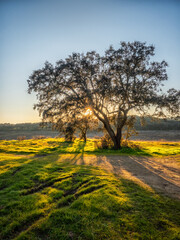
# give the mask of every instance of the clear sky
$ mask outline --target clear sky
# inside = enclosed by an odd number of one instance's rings
[[[33,71],[43,66],[44,62],[47,60],[53,64],[60,59],[64,58],[73,52],[83,52],[94,50],[102,54],[111,44],[116,48],[120,41],[145,41],[149,44],[154,44],[156,48],[156,55],[154,59],[160,61],[164,59],[169,63],[168,72],[169,79],[166,83],[165,88],[180,88],[180,5],[180,1],[170,0],[113,0],[0,0],[0,123],[39,122],[38,112],[33,110],[33,105],[36,101],[36,96],[27,94],[27,83],[26,81]]]

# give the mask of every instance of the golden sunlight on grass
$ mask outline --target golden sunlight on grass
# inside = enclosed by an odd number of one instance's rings
[[[107,154],[122,154],[158,156],[180,155],[180,142],[161,142],[155,141],[157,142],[145,141],[131,141],[127,147],[123,147],[122,149],[117,151],[110,149],[97,149],[97,142],[100,140],[94,139],[88,139],[85,144],[83,140],[77,139],[73,142],[65,142],[63,138],[45,138],[47,139],[32,140],[34,139],[20,141],[16,140],[7,141],[5,140],[0,140],[0,152],[5,153],[33,154],[46,154],[55,152],[62,153],[79,153],[83,152],[96,154],[100,153]]]
[[[154,193],[155,193],[153,189],[147,184],[135,176],[132,176],[134,175],[130,172],[124,169],[121,170],[121,175],[123,178],[131,180],[136,183],[140,186],[143,187],[143,188],[148,190]]]
[[[177,181],[174,177],[174,185],[172,185],[172,173],[178,170],[176,163],[179,155],[171,155],[170,161],[171,169],[168,165],[168,157],[163,162],[164,146],[160,143],[156,144],[139,143],[145,149],[139,153],[128,148],[115,154],[112,150],[98,151],[95,147],[94,140],[89,140],[85,144],[77,138],[74,143],[65,142],[61,139],[50,139],[14,141],[1,141],[0,150],[0,239],[25,239],[29,240],[48,239],[52,240],[59,239],[73,239],[89,240],[110,239],[114,240],[127,239],[178,239],[180,204],[178,200],[178,191],[175,185]],[[161,153],[163,157],[159,158],[150,156],[143,152],[155,147],[161,148]],[[179,145],[171,143],[170,153],[175,153]],[[156,164],[164,168],[168,170],[163,172],[157,172]]]

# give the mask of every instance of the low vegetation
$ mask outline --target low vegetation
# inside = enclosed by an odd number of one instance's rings
[[[0,239],[27,239],[31,240],[48,239],[57,240],[83,239],[115,239],[179,239],[179,217],[180,205],[179,201],[166,197],[161,196],[140,186],[135,182],[125,179],[116,176],[96,167],[72,165],[68,160],[68,154],[61,153],[101,153],[112,154],[113,150],[108,149],[104,150],[96,148],[95,142],[100,140],[88,140],[85,145],[84,142],[77,139],[73,143],[65,142],[61,139],[51,139],[44,139],[4,141],[0,141]],[[132,142],[131,146],[126,146],[121,150],[123,154],[149,154],[153,155],[158,153],[158,155],[180,154],[180,143],[150,142]]]
[[[3,140],[0,141],[0,152],[3,153],[31,154],[36,154],[43,155],[41,154],[64,153],[82,153],[80,152],[98,154],[98,153],[109,154],[122,154],[145,155],[149,155],[153,156],[157,155],[159,156],[174,155],[180,154],[180,142],[163,142],[137,141],[123,142],[122,150],[114,150],[107,146],[106,145],[106,149],[103,149],[101,140],[97,139],[88,139],[86,143],[82,140],[77,139],[73,142],[64,141],[64,138],[47,138],[43,139],[39,139],[19,140],[13,140],[9,141]]]

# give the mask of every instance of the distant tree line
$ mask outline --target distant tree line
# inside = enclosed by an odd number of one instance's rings
[[[21,123],[17,124],[3,123],[5,124],[0,124],[0,131],[37,131],[42,130],[42,128],[40,124],[41,123]],[[46,130],[52,130],[51,127],[50,123],[49,125],[46,126]]]
[[[168,119],[164,119],[160,120],[156,119],[153,121],[152,122],[151,118],[146,117],[145,119],[145,123],[146,124],[142,125],[141,120],[138,116],[136,116],[136,120],[134,126],[135,129],[138,130],[180,130],[180,121]],[[42,127],[40,123],[23,123],[17,124],[3,123],[5,124],[0,124],[0,131],[37,131],[42,130]],[[43,128],[43,129],[52,131],[52,126],[50,122],[49,124],[44,127]],[[93,131],[97,131],[100,126],[97,126],[97,129],[93,129]]]
[[[152,119],[147,117],[145,119],[145,123],[143,126],[141,123],[141,119],[138,117],[136,117],[135,126],[134,126],[136,130],[180,130],[180,121],[169,119],[164,119],[160,120],[155,118],[153,122]]]

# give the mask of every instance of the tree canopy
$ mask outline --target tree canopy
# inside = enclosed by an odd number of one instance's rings
[[[37,93],[38,103],[33,106],[37,109],[42,116],[43,121],[57,122],[60,118],[64,122],[68,121],[68,116],[74,117],[84,112],[88,109],[92,111],[92,116],[102,122],[106,130],[113,142],[115,150],[121,148],[122,129],[134,116],[131,114],[135,113],[143,116],[147,114],[158,117],[165,117],[169,116],[178,117],[180,110],[180,91],[173,89],[169,89],[165,94],[162,90],[163,82],[168,79],[166,69],[168,65],[166,61],[159,62],[151,61],[155,49],[153,45],[146,45],[146,43],[136,41],[134,42],[121,42],[120,47],[115,50],[111,45],[102,57],[94,51],[88,52],[85,54],[74,53],[64,60],[58,61],[55,66],[46,61],[44,68],[35,71],[28,79],[28,90],[30,94],[33,91]]]

